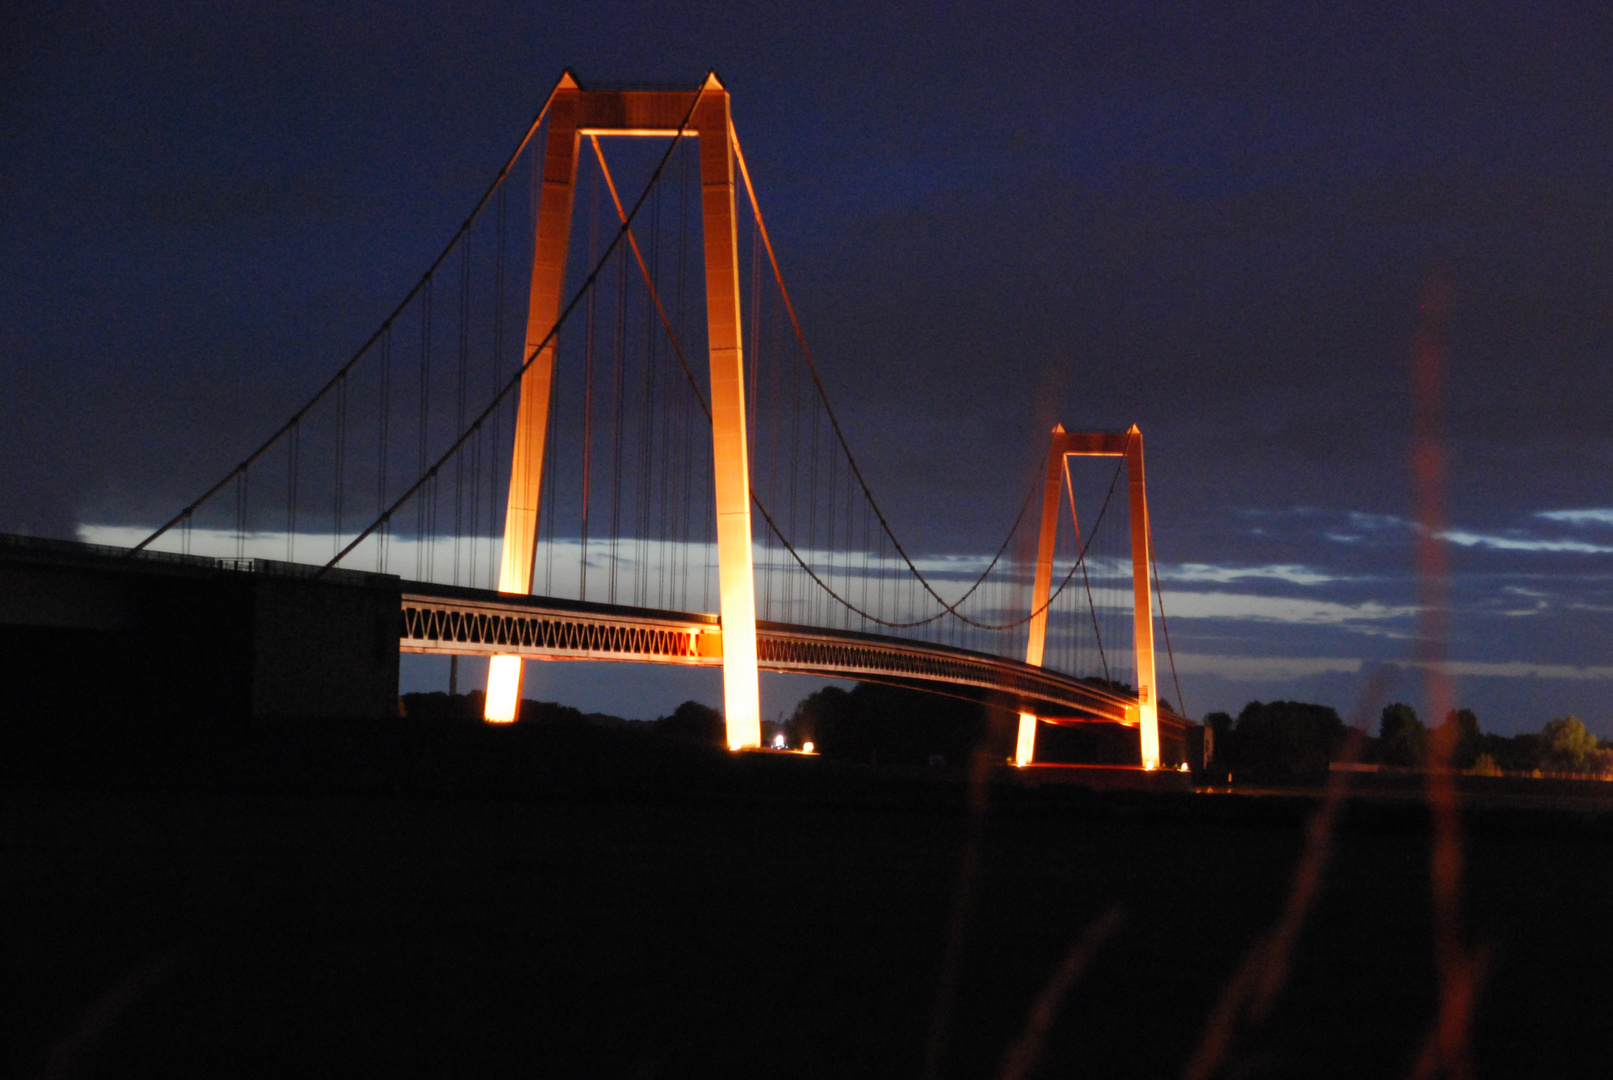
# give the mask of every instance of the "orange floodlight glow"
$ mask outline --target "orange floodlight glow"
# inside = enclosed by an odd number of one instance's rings
[[[521,678],[522,658],[511,655],[496,655],[490,658],[484,716],[488,723],[512,723],[516,718]]]
[[[811,754],[815,753],[815,746],[813,742],[807,741],[802,745],[801,752],[805,754]]]
[[[1161,765],[1161,756],[1158,726],[1157,706],[1151,702],[1144,702],[1139,707],[1139,727],[1141,756],[1146,768],[1153,771]]]
[[[1014,763],[1016,767],[1024,767],[1032,763],[1034,756],[1037,716],[1029,713],[1020,713]]]

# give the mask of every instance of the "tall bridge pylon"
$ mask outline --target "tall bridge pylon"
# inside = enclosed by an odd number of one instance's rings
[[[1074,497],[1066,460],[1073,456],[1124,457],[1128,483],[1134,610],[1134,642],[1138,703],[1127,707],[1128,719],[1139,727],[1141,758],[1144,768],[1155,769],[1161,762],[1152,615],[1152,595],[1149,578],[1151,548],[1144,476],[1142,434],[1135,423],[1124,433],[1072,433],[1059,424],[1052,429],[1044,482],[1041,521],[1025,662],[1039,668],[1043,662],[1055,545],[1060,514],[1061,488],[1071,488],[1071,507],[1074,514]],[[1037,715],[1024,712],[1020,713],[1015,762],[1022,767],[1034,761]]]
[[[728,93],[714,72],[694,91],[586,90],[567,72],[550,98],[537,216],[526,335],[526,355],[537,353],[521,384],[498,587],[501,593],[529,594],[537,540],[544,453],[557,342],[552,331],[559,319],[573,213],[580,140],[585,137],[692,137],[698,140],[706,289],[725,715],[730,749],[760,745],[760,714],[753,558],[734,170]],[[490,660],[485,715],[489,722],[513,722],[518,708],[523,661],[518,655],[501,654]]]

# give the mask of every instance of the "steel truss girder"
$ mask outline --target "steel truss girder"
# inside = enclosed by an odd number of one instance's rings
[[[1035,707],[1052,723],[1062,719],[1127,722],[1126,700],[1073,678],[1008,659],[937,645],[904,642],[877,636],[763,624],[758,630],[760,667],[774,671],[970,688],[1003,696],[1017,707]]]
[[[529,659],[618,661],[717,666],[723,664],[722,633],[716,617],[531,597],[514,597],[467,589],[416,586],[402,597],[400,648],[406,652],[469,655],[517,655]],[[975,694],[997,695],[1014,707],[1032,710],[1050,722],[1104,721],[1125,723],[1135,718],[1135,701],[1058,672],[999,657],[939,645],[847,631],[836,631],[763,622],[758,624],[758,666],[771,671],[903,683],[937,688],[967,688]]]
[[[576,605],[535,602],[494,602],[409,593],[403,595],[400,640],[401,651],[469,655],[509,654],[529,658],[589,660],[635,660],[671,663],[721,663],[720,634],[715,626],[695,616],[638,614],[605,605]]]

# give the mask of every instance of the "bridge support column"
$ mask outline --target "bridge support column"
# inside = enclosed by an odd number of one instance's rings
[[[720,596],[724,665],[724,703],[729,748],[758,747],[761,741],[749,479],[733,160],[729,135],[729,96],[713,74],[694,113],[701,161],[703,232],[704,236]]]
[[[1060,484],[1064,468],[1064,459],[1068,451],[1063,437],[1066,433],[1062,425],[1054,425],[1044,480],[1041,523],[1032,598],[1033,608],[1028,628],[1026,664],[1041,667],[1043,662],[1054,550],[1060,506]],[[1034,714],[1020,713],[1015,764],[1020,767],[1033,763],[1037,720]]]
[[[1033,764],[1035,751],[1037,718],[1036,714],[1021,712],[1019,718],[1014,764],[1017,768]]]
[[[1128,720],[1134,716],[1139,730],[1141,762],[1146,769],[1157,769],[1160,759],[1150,571],[1151,550],[1143,464],[1143,439],[1136,424],[1123,433],[1069,433],[1059,424],[1052,429],[1044,483],[1042,516],[1028,636],[1026,662],[1037,667],[1042,665],[1057,525],[1060,511],[1061,480],[1065,480],[1065,459],[1069,456],[1124,457],[1128,480],[1134,597],[1134,637],[1138,706],[1127,710]],[[1034,756],[1035,716],[1021,714],[1016,765],[1030,764]],[[1076,514],[1071,491],[1072,515]]]
[[[577,114],[581,91],[568,73],[562,77],[551,98],[545,147],[522,362],[533,355],[559,319],[573,210],[579,141]],[[553,375],[558,337],[549,338],[521,380],[498,588],[501,593],[530,594]],[[520,701],[522,661],[518,655],[495,655],[490,659],[484,718],[491,723],[514,722]]]
[[[1134,641],[1138,698],[1140,746],[1142,763],[1145,769],[1157,769],[1160,763],[1157,692],[1152,617],[1152,597],[1150,577],[1151,549],[1144,477],[1142,435],[1135,424],[1127,432],[1126,464],[1128,477],[1134,596]]]

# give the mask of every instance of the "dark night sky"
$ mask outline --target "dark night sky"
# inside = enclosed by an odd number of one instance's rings
[[[1449,281],[1449,490],[1457,693],[1491,730],[1528,730],[1569,711],[1613,736],[1613,503],[1608,408],[1613,382],[1613,18],[1591,5],[1154,5],[859,5],[851,17],[802,5],[301,5],[13,4],[0,11],[0,530],[73,537],[83,525],[155,523],[236,460],[364,338],[450,235],[564,67],[598,80],[695,81],[710,67],[722,73],[796,298],[854,442],[902,531],[940,550],[979,548],[998,535],[1053,419],[1072,427],[1141,425],[1148,438],[1150,499],[1188,705],[1194,713],[1280,696],[1351,706],[1365,667],[1410,656],[1415,598],[1408,470],[1412,339],[1430,280]],[[583,706],[636,708],[606,695]]]

